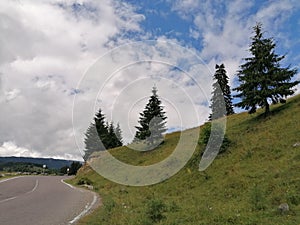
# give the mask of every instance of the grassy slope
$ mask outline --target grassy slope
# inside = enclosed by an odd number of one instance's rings
[[[82,220],[79,224],[111,224],[133,224],[152,224],[147,222],[147,205],[154,199],[161,200],[165,205],[164,219],[156,224],[195,224],[199,225],[232,224],[299,225],[300,219],[300,147],[293,147],[293,143],[300,142],[300,96],[296,96],[283,105],[272,107],[273,116],[266,118],[260,116],[261,111],[254,115],[249,115],[245,113],[229,116],[227,126],[227,134],[232,143],[229,151],[219,156],[205,172],[198,172],[199,153],[203,146],[198,146],[194,155],[185,168],[168,180],[156,185],[144,187],[129,187],[116,184],[103,178],[88,167],[84,167],[72,182],[76,183],[81,177],[88,177],[102,197],[104,205]],[[179,133],[174,133],[167,136],[165,145],[156,151],[145,153],[137,152],[122,148],[113,150],[113,154],[121,160],[137,165],[151,164],[168,156],[172,151],[172,146],[176,145]],[[288,202],[290,209],[289,213],[281,215],[277,210],[278,204]]]

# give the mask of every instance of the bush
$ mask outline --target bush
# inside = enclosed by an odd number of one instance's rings
[[[165,217],[163,213],[166,211],[166,205],[162,202],[164,201],[157,199],[153,199],[155,200],[151,200],[147,205],[146,214],[148,218],[152,223],[156,223],[164,219]]]
[[[298,206],[300,203],[300,194],[294,191],[290,192],[287,194],[287,200],[292,204]]]
[[[92,185],[93,183],[89,178],[83,177],[81,178],[77,181],[77,185],[84,185],[84,184],[88,185]]]
[[[223,135],[223,141],[221,146],[219,150],[219,153],[223,153],[226,152],[226,151],[230,145],[231,142],[227,136],[221,124],[215,124],[213,128],[212,127],[211,122],[209,122],[205,124],[204,125],[201,129],[200,134],[199,144],[202,144],[207,145],[209,141],[210,137],[212,139],[212,143],[216,142],[213,140],[221,139]],[[211,136],[212,130],[213,129],[214,133],[213,131],[214,136]]]

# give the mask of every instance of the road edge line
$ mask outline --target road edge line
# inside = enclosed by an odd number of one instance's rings
[[[62,183],[68,186],[73,189],[77,189],[75,187],[70,184],[67,183],[63,180],[67,178],[62,178],[61,181]]]
[[[92,203],[87,207],[85,207],[85,208],[80,214],[76,216],[73,220],[69,221],[69,224],[72,224],[76,222],[88,213],[96,203],[98,199],[97,195],[94,193],[92,194],[94,194]]]
[[[15,176],[17,177],[5,178],[7,179],[0,180],[0,184],[1,183],[15,179],[22,177],[23,176]]]
[[[82,211],[74,218],[68,222],[69,225],[73,224],[90,212],[90,211],[96,204],[99,198],[97,194],[94,192],[87,190],[82,190],[81,188],[75,187],[72,185],[65,182],[65,181],[63,180],[67,178],[62,178],[61,181],[62,183],[75,190],[79,190],[81,192],[85,191],[89,192],[93,194],[93,200],[90,204],[88,203],[83,211]]]

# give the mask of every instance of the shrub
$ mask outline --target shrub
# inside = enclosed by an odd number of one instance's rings
[[[287,195],[287,198],[290,203],[297,206],[300,204],[300,194],[294,191],[291,191],[293,192],[289,192]]]
[[[164,201],[157,199],[153,199],[155,200],[151,200],[147,205],[146,212],[146,214],[148,218],[152,223],[156,223],[160,221],[165,218],[165,215],[163,214],[166,210],[166,205],[162,202]]]
[[[200,135],[199,143],[202,144],[207,145],[209,141],[210,138],[212,138],[212,143],[216,142],[214,140],[220,139],[223,135],[223,141],[221,146],[219,150],[219,153],[223,153],[227,150],[230,145],[231,142],[227,136],[221,124],[215,124],[212,129],[212,127],[211,122],[207,122],[209,123],[203,124],[205,125],[201,128]],[[214,136],[211,136],[212,130],[213,129],[214,133],[213,131]]]
[[[92,185],[93,183],[90,179],[85,177],[81,177],[77,182],[77,185],[84,185],[84,184],[88,185]]]

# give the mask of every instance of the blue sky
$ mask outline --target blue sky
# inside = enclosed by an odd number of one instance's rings
[[[287,54],[282,66],[290,65],[294,68],[300,68],[300,5],[297,0],[249,1],[239,0],[159,0],[155,1],[115,0],[48,0],[40,1],[20,0],[20,1],[0,1],[0,105],[0,155],[51,157],[73,159],[81,159],[83,134],[98,107],[102,108],[108,119],[120,123],[126,141],[130,141],[135,132],[134,127],[151,91],[152,86],[156,84],[168,115],[168,126],[170,130],[183,129],[201,124],[206,121],[209,113],[208,107],[215,64],[224,63],[233,88],[237,84],[235,75],[244,58],[249,55],[248,49],[253,26],[258,22],[262,22],[266,37],[273,37],[277,45],[276,52],[281,55]],[[300,79],[299,72],[294,79]]]
[[[229,21],[229,16],[236,17],[231,25],[240,24],[246,25],[245,30],[239,30],[237,26],[235,33],[245,32],[249,37],[246,41],[250,42],[251,27],[257,22],[263,22],[266,37],[273,37],[277,44],[277,52],[281,54],[287,54],[288,62],[296,66],[299,62],[299,54],[300,43],[299,39],[300,29],[300,10],[297,1],[249,1],[249,4],[244,1],[211,1],[207,4],[208,1],[159,1],[152,1],[127,1],[137,7],[137,12],[145,15],[145,20],[141,22],[141,25],[146,32],[150,32],[153,37],[161,36],[165,36],[171,39],[174,38],[178,40],[183,44],[197,49],[200,53],[203,48],[203,41],[201,36],[205,35],[205,31],[209,30],[217,35],[223,32],[226,27],[225,23]],[[245,9],[235,15],[230,15],[230,10],[242,4]],[[196,20],[198,15],[202,15],[204,22],[203,24],[199,25]],[[203,11],[207,11],[206,13],[211,15],[214,19],[210,20],[203,15]],[[238,2],[235,7],[233,2]],[[218,53],[213,57],[218,58]],[[219,42],[222,43],[222,37]],[[269,15],[268,12],[273,13]],[[210,21],[212,23],[205,23]]]

